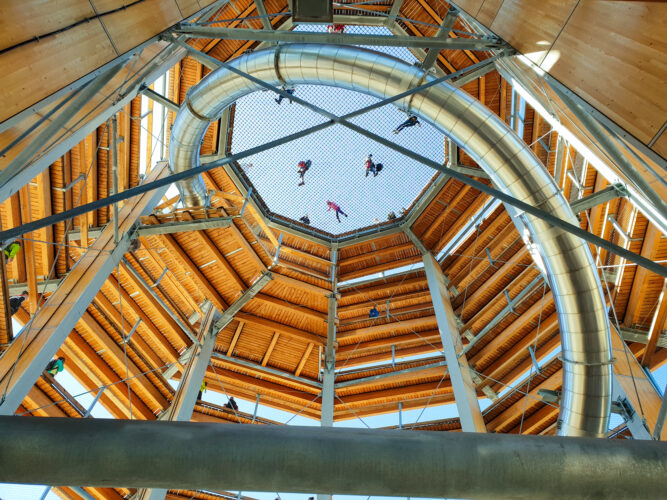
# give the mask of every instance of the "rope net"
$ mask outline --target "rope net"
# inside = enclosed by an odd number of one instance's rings
[[[402,209],[408,208],[435,174],[433,170],[342,126],[336,126],[244,159],[243,171],[270,211],[296,221],[307,215],[310,227],[338,234],[388,221],[390,212],[400,218]],[[241,98],[236,104],[231,152],[235,153],[324,122],[324,117],[284,98],[279,104],[276,94],[260,91]],[[355,118],[352,122],[440,163],[444,162],[444,135],[425,122],[394,133],[395,129],[408,118],[405,112],[389,105]],[[339,116],[379,101],[374,97],[343,89],[318,85],[300,85],[295,88],[296,95]],[[384,27],[346,26],[347,33],[384,35],[390,32]],[[383,47],[378,50],[412,63],[418,60],[405,48]],[[380,172],[367,171],[365,161],[370,154],[374,164],[384,166]],[[299,162],[312,161],[302,180],[299,172]],[[326,31],[326,26],[299,26],[310,31]],[[329,210],[328,200],[341,208],[337,219],[335,209]]]

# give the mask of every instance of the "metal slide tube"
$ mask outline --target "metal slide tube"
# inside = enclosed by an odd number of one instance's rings
[[[460,498],[663,498],[667,468],[667,445],[662,442],[490,434],[300,427],[127,420],[0,417],[0,482],[58,485],[70,484],[87,486],[293,492]]]
[[[523,234],[540,254],[545,264],[558,313],[563,347],[564,373],[560,434],[602,437],[607,430],[611,390],[610,339],[601,286],[588,247],[582,240],[531,215],[523,214],[521,218],[530,234]],[[395,103],[402,107],[410,105],[410,111],[429,121],[469,154],[487,173],[500,190],[573,224],[578,224],[572,211],[547,171],[527,145],[494,114],[479,102],[459,89],[443,82]],[[273,85],[319,84],[346,88],[382,98],[393,96],[435,78],[415,67],[386,55],[352,47],[295,44],[275,47],[240,57],[231,63],[238,69]],[[170,144],[170,164],[175,172],[187,171],[197,166],[199,149],[204,133],[210,122],[220,116],[224,109],[242,96],[261,89],[260,85],[221,67],[211,73],[188,92],[186,102],[174,122]],[[187,203],[200,206],[204,199],[203,181],[197,179],[180,182]]]

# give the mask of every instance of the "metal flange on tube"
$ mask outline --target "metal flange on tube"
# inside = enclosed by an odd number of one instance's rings
[[[611,356],[609,328],[601,286],[587,243],[570,234],[528,214],[518,214],[525,226],[524,239],[539,255],[537,263],[543,265],[555,300],[562,339],[563,379],[559,435],[603,437],[607,430],[611,396]],[[525,143],[497,116],[474,98],[445,82],[393,103],[430,122],[469,154],[488,174],[496,187],[522,201],[541,208],[566,221],[577,225],[577,220],[546,169]],[[368,94],[382,99],[401,93],[433,79],[418,68],[384,54],[353,47],[294,44],[275,47],[242,56],[231,63],[240,70],[275,86],[310,84],[339,87]],[[177,173],[198,166],[200,145],[209,123],[218,118],[225,109],[242,96],[261,89],[259,85],[222,67],[210,73],[197,85],[189,90],[186,100],[173,125],[169,151],[171,168]],[[203,204],[205,191],[200,177],[179,184],[187,204]]]

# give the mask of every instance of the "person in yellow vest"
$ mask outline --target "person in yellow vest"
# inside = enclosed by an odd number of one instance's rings
[[[200,387],[200,388],[197,399],[200,400],[202,399],[202,396],[205,391],[206,393],[207,387],[207,382],[205,381],[203,381]]]
[[[11,263],[16,255],[18,254],[22,247],[21,247],[20,241],[16,240],[13,242],[4,249],[5,257],[7,263]]]
[[[58,373],[62,372],[64,368],[65,358],[62,356],[54,360],[52,360],[46,365],[45,371],[53,376],[54,376]]]

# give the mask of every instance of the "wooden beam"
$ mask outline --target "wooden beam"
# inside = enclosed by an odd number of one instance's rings
[[[261,363],[261,366],[266,366],[270,358],[272,352],[275,347],[276,344],[280,335],[280,333],[276,331],[274,334],[269,346],[265,354]]]
[[[419,263],[422,259],[420,255],[409,257],[394,261],[373,266],[371,266],[361,269],[349,272],[338,277],[341,282],[360,277],[367,276],[380,272],[404,266]]]
[[[279,299],[262,293],[259,293],[251,300],[264,303],[288,311],[308,316],[314,319],[326,322],[328,317],[326,312],[322,312],[311,309],[304,305],[294,304],[283,299]]]
[[[427,240],[433,233],[439,229],[442,223],[455,207],[465,196],[471,188],[465,184],[447,205],[438,215],[433,222],[424,233],[419,237],[423,241]]]
[[[435,315],[431,315],[423,317],[402,321],[395,321],[383,324],[356,329],[338,333],[337,340],[341,342],[349,343],[358,341],[368,335],[373,335],[392,332],[396,330],[412,329],[427,326],[433,326],[437,324]]]
[[[273,274],[274,280],[283,284],[288,287],[296,288],[312,293],[322,295],[327,295],[331,293],[331,290],[306,282],[275,272]]]
[[[39,244],[41,255],[41,261],[42,265],[41,272],[41,276],[49,276],[54,260],[54,244],[50,244],[54,242],[53,226],[47,226],[39,231],[40,235],[40,239],[45,242]],[[51,187],[50,176],[51,168],[47,168],[36,178],[37,190],[41,199],[40,198],[41,217],[47,217],[52,215],[52,210]]]
[[[245,322],[243,321],[239,321],[236,329],[229,346],[227,350],[227,356],[233,356],[233,352],[245,324]]]
[[[189,337],[172,317],[164,308],[162,304],[157,299],[145,286],[127,267],[125,263],[121,261],[121,269],[125,271],[124,276],[131,282],[134,287],[152,307],[173,332],[180,340],[184,346],[190,345],[191,341]]]
[[[340,260],[338,264],[342,267],[348,265],[360,263],[368,260],[386,256],[387,255],[391,255],[398,252],[403,252],[409,250],[415,250],[415,246],[412,242],[408,242],[388,247],[371,252],[366,252],[359,255],[343,259]]]
[[[170,362],[174,362],[179,358],[178,353],[165,336],[157,327],[148,316],[144,310],[136,303],[123,287],[120,287],[120,297],[125,303],[142,321],[139,328],[147,328],[152,333],[155,340],[154,345],[160,350],[162,357]],[[119,285],[115,277],[110,275],[107,279],[107,282],[114,291],[117,297]]]
[[[425,343],[429,343],[433,344],[440,343],[440,337],[438,329],[434,330],[423,331],[418,333],[412,332],[386,338],[341,346],[335,351],[340,360],[345,355],[350,355],[354,353],[362,353],[366,351],[385,349],[395,346],[397,347],[409,345],[417,345]]]
[[[198,240],[213,256],[218,263],[235,284],[240,292],[245,291],[246,285],[244,282],[227,260],[222,254],[218,248],[211,240],[208,236],[205,231],[192,231],[191,234],[194,234]],[[192,216],[187,212],[184,212],[183,215],[186,220],[193,220]]]
[[[649,333],[649,339],[640,363],[644,367],[650,367],[652,359],[654,355],[657,346],[657,342],[662,332],[665,328],[665,324],[667,319],[667,280],[664,280],[663,285],[652,321]]]
[[[6,229],[20,226],[22,224],[21,215],[21,210],[20,193],[16,193],[5,201],[5,212],[7,219],[7,225]],[[18,282],[22,283],[26,281],[25,259],[20,256],[18,258],[14,258],[13,262],[9,264],[11,271],[11,275],[16,278]],[[26,250],[23,248],[22,252]]]
[[[33,242],[36,236],[34,232],[26,234],[22,242],[22,248],[20,253],[15,258],[24,259],[28,286],[30,310],[32,314],[36,314],[39,296],[37,286],[37,279],[34,250],[35,246]],[[30,192],[29,186],[25,186],[20,190],[21,218],[23,224],[27,223],[32,221]]]
[[[245,313],[240,312],[236,314],[236,318],[247,323],[259,325],[277,331],[290,337],[319,345],[324,345],[325,339],[318,334],[302,330],[267,319],[262,318]]]
[[[629,297],[623,322],[623,326],[631,327],[639,322],[641,311],[641,305],[644,301],[645,295],[647,291],[646,281],[650,274],[648,270],[640,266],[636,266],[635,276],[633,280]],[[641,250],[641,256],[653,260],[660,246],[661,238],[660,232],[653,223],[648,223]]]
[[[309,343],[307,346],[305,351],[294,373],[295,376],[300,376],[301,373],[313,349],[314,345],[313,343]]]
[[[167,235],[160,235],[159,238],[171,253],[174,258],[178,259],[185,268],[190,272],[192,277],[198,285],[204,294],[218,309],[222,311],[226,310],[228,306],[224,300],[220,295],[215,288],[203,274],[198,267],[190,258],[181,247],[173,235],[165,234]]]
[[[388,299],[390,304],[397,304],[404,301],[415,301],[422,302],[426,299],[430,300],[430,291],[418,291],[416,292],[409,292],[397,295],[393,295]],[[371,305],[367,299],[362,302],[353,304],[338,308],[338,316],[344,316],[361,311],[369,312]],[[379,298],[379,310],[383,311],[383,304],[386,308],[386,301]]]

